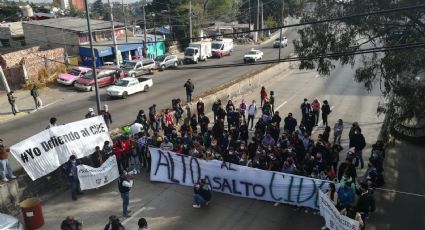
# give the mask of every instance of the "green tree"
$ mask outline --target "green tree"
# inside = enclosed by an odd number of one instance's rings
[[[368,90],[379,86],[386,100],[386,111],[390,124],[399,124],[415,118],[423,122],[425,115],[425,49],[420,49],[407,49],[394,52],[389,51],[384,53],[365,54],[361,56],[347,55],[347,56],[300,61],[300,69],[316,69],[321,75],[328,75],[336,62],[353,65],[357,62],[361,64],[356,70],[354,76],[357,81],[363,83]],[[351,18],[345,20],[306,26],[299,30],[300,39],[294,42],[296,53],[302,57],[316,57],[325,53],[342,52],[350,52],[365,48],[392,46],[412,43],[425,42],[425,10],[423,8],[416,10],[402,11],[393,13]],[[350,1],[318,0],[314,7],[309,12],[304,14],[302,22],[318,20],[394,8],[423,4],[423,0],[354,0]]]
[[[91,9],[91,13],[96,19],[101,16],[103,16],[104,17],[107,12],[107,10],[105,6],[102,2],[102,0],[97,0],[92,4]]]

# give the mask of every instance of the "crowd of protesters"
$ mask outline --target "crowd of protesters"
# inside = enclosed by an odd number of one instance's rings
[[[360,215],[361,224],[364,228],[369,212],[374,211],[375,207],[373,195],[374,187],[383,185],[383,162],[385,155],[383,143],[379,141],[373,145],[372,152],[365,164],[363,150],[366,145],[365,139],[357,122],[353,123],[349,131],[349,149],[345,151],[345,158],[340,160],[340,153],[344,153],[341,144],[341,139],[344,129],[344,123],[340,118],[332,129],[328,122],[328,116],[332,112],[328,101],[320,102],[316,97],[311,104],[306,98],[300,106],[302,116],[299,123],[292,113],[282,118],[279,112],[274,110],[274,97],[270,103],[273,92],[269,96],[263,87],[261,91],[261,105],[257,107],[256,100],[247,105],[244,100],[236,106],[231,99],[224,103],[219,99],[212,105],[211,120],[206,114],[204,102],[200,98],[195,105],[196,111],[191,111],[189,107],[184,110],[180,99],[172,100],[172,109],[166,109],[160,112],[154,103],[147,111],[140,110],[137,115],[134,124],[125,128],[125,134],[113,140],[112,146],[108,143],[98,149],[103,155],[114,154],[117,158],[121,170],[132,171],[139,173],[143,170],[150,171],[150,154],[147,147],[152,146],[201,159],[209,160],[214,159],[254,168],[304,176],[331,181],[329,196],[339,210],[353,219]],[[322,131],[314,141],[312,138],[313,129],[321,123],[323,127]],[[363,168],[366,164],[367,168],[365,175],[358,175],[357,168]],[[199,202],[194,202],[194,206],[198,207]],[[254,117],[259,119],[254,123]]]

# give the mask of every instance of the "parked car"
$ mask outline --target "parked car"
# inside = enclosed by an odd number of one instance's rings
[[[82,67],[75,67],[66,73],[60,73],[57,78],[57,82],[61,84],[68,85],[73,85],[77,80],[79,78],[88,71],[90,70],[90,68]]]
[[[24,227],[16,217],[1,213],[0,214],[0,230],[23,230],[24,228]]]
[[[263,57],[263,52],[259,50],[253,49],[252,48],[249,52],[244,55],[244,63],[250,62],[254,62],[258,60],[261,60]]]
[[[276,39],[273,44],[273,48],[286,47],[288,45],[288,41],[286,37],[282,37],[282,40],[279,38]]]
[[[115,83],[115,85],[108,88],[107,90],[107,94],[111,97],[118,97],[125,98],[129,95],[144,91],[148,91],[150,87],[154,86],[153,85],[153,82],[151,78],[135,78],[127,77],[122,79],[121,79]]]
[[[113,84],[124,75],[121,70],[107,69],[97,69],[96,71],[98,82],[98,86],[101,87],[105,87]],[[86,73],[80,78],[77,81],[74,85],[75,88],[82,91],[92,91],[94,88],[94,78],[92,72],[93,71],[89,71]]]
[[[147,58],[145,58],[141,60],[130,61],[126,62],[122,67],[122,69],[125,73],[126,76],[133,77],[139,76],[148,73],[146,74],[151,74],[153,69],[155,69],[155,63],[153,59]]]
[[[161,71],[166,70],[164,69],[172,67],[177,68],[178,66],[178,59],[176,55],[162,55],[155,58],[156,67]]]

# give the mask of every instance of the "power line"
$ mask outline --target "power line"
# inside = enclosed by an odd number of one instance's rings
[[[329,22],[333,21],[337,21],[354,18],[374,15],[385,14],[403,11],[414,10],[425,8],[425,4],[421,4],[419,5],[389,9],[378,11],[372,11],[370,12],[339,17],[320,20],[306,22],[300,23],[291,24],[270,28],[262,29],[258,29],[241,32],[237,32],[220,34],[220,36],[225,36],[241,34],[270,30],[278,30],[284,28],[298,27],[300,26],[311,25]],[[38,41],[41,42],[50,43],[54,44],[70,46],[77,46],[73,44],[54,42]],[[191,39],[199,39],[215,37],[216,36],[204,36],[200,37],[194,37]],[[120,43],[117,45],[140,44],[140,42],[130,42],[128,43]],[[169,41],[184,41],[190,38],[186,37],[182,39],[175,39]],[[92,46],[109,46],[106,44],[95,44]],[[146,42],[149,43],[155,43],[153,42]],[[161,42],[166,42],[164,41],[158,41]]]

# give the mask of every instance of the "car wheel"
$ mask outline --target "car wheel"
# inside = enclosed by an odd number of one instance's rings
[[[135,72],[134,74],[133,72],[131,75],[132,78],[135,78],[136,76]]]
[[[128,97],[128,93],[126,92],[124,92],[122,96],[123,100],[124,99]]]
[[[174,67],[177,68],[178,66],[178,62],[174,62]]]
[[[166,69],[165,65],[161,65],[161,69],[160,67],[161,71],[164,71]]]
[[[149,86],[147,85],[144,86],[144,90],[145,92],[149,91]]]
[[[93,91],[93,86],[91,86],[90,89],[90,91]]]

